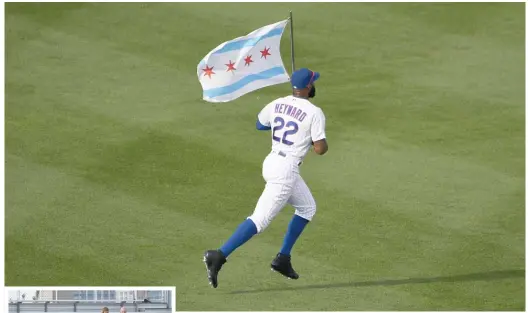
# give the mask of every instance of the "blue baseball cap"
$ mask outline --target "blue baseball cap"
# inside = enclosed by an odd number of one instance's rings
[[[312,84],[319,78],[320,74],[319,72],[314,72],[306,68],[301,68],[293,73],[291,77],[291,83],[293,88],[296,89],[302,89],[307,88],[308,85]]]

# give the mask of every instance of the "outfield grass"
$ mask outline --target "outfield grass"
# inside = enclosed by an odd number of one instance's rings
[[[6,285],[124,286],[129,285],[177,286],[177,310],[525,310],[525,287],[524,22],[524,4],[60,4],[10,4],[6,4]],[[278,250],[293,210],[287,207],[267,231],[234,253],[220,274],[220,287],[215,290],[208,285],[202,260],[203,250],[219,247],[241,221],[251,213],[263,187],[260,164],[270,148],[270,136],[254,130],[255,115],[267,102],[290,92],[286,84],[259,90],[231,103],[213,104],[203,102],[195,68],[202,57],[216,45],[286,17],[290,9],[294,11],[296,63],[322,72],[315,103],[325,110],[330,151],[323,158],[310,154],[301,170],[318,203],[318,213],[293,250],[293,263],[302,278],[291,282],[269,271],[269,263]],[[283,61],[290,64],[288,34],[283,35]]]

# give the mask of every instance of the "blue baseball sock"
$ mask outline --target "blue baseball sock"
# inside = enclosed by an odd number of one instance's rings
[[[283,245],[280,252],[281,254],[289,256],[293,247],[296,241],[309,221],[295,214],[289,224],[287,232],[284,238]]]
[[[233,234],[228,240],[220,249],[220,250],[226,258],[235,250],[246,242],[258,232],[256,226],[252,220],[248,218],[248,219],[241,223]]]

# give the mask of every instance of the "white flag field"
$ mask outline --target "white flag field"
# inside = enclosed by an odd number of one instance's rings
[[[290,78],[284,66],[280,53],[280,41],[288,20],[265,26],[252,32],[247,35],[222,43],[206,55],[199,63],[197,69],[197,74],[203,90],[203,100],[210,102],[226,102],[231,101],[255,90],[274,85],[288,82]]]

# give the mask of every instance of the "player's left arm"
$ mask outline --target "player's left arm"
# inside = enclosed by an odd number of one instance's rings
[[[257,118],[256,125],[256,129],[259,130],[264,131],[271,130],[271,126],[267,126],[263,124],[260,122],[258,116]]]
[[[257,131],[258,130],[264,131],[271,130],[271,120],[270,122],[271,115],[271,111],[270,107],[273,103],[270,103],[263,108],[257,116],[256,127]]]

